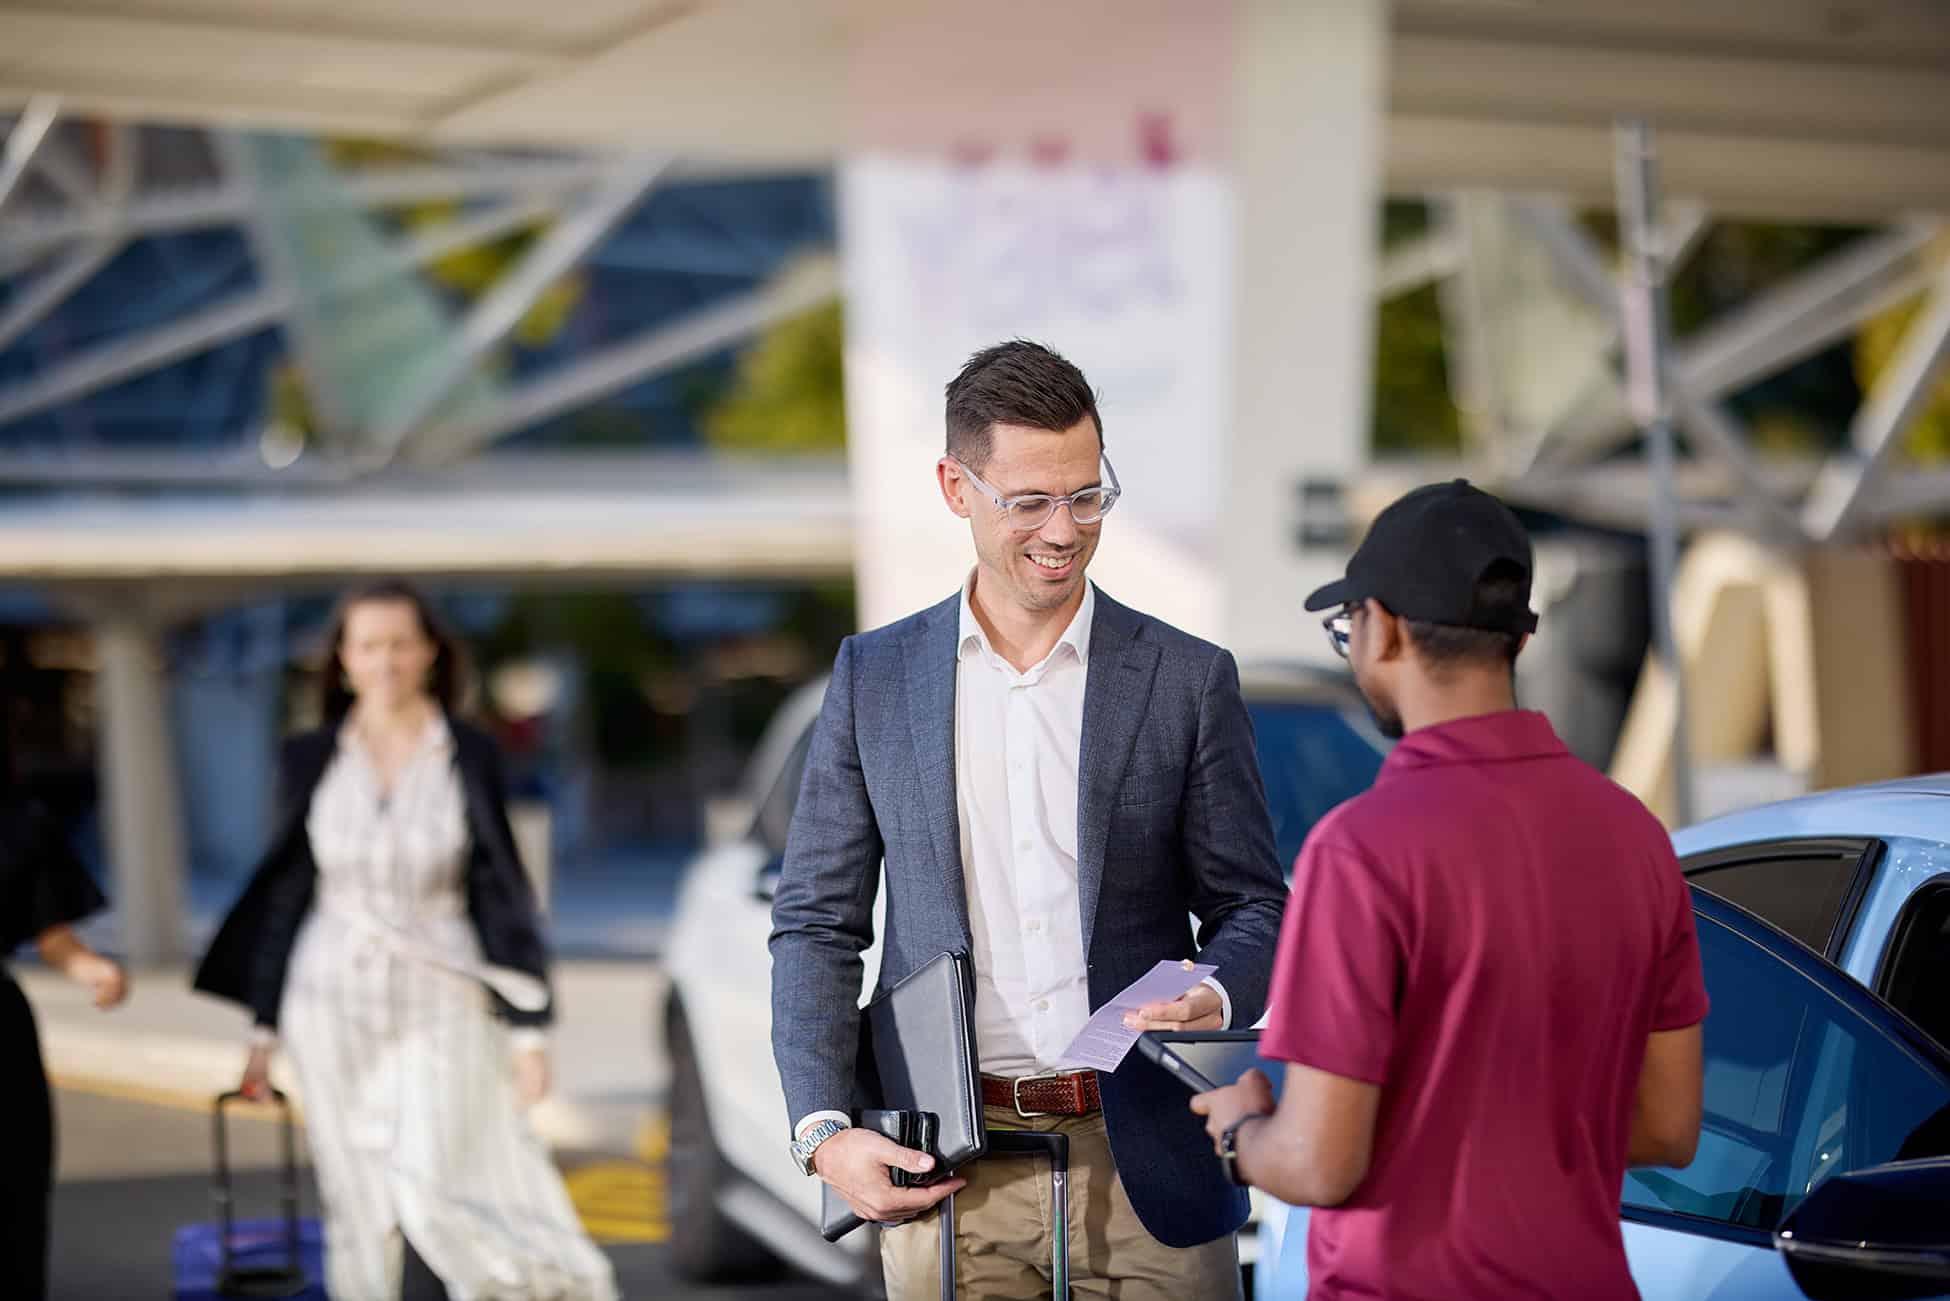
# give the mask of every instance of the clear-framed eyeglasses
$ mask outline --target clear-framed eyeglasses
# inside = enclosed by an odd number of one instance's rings
[[[1107,484],[1091,487],[1063,496],[1038,493],[1007,497],[981,479],[957,458],[949,457],[961,475],[992,501],[1010,529],[1021,532],[1029,532],[1042,528],[1053,516],[1059,506],[1067,507],[1075,523],[1080,526],[1097,523],[1113,508],[1121,495],[1121,488],[1108,457],[1104,455],[1102,462]]]
[[[1322,620],[1330,645],[1336,655],[1345,660],[1349,658],[1349,648],[1353,623],[1353,607],[1344,607],[1340,610],[1329,615]]]

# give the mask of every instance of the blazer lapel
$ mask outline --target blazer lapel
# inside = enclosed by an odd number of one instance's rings
[[[908,633],[905,660],[907,705],[924,809],[940,873],[948,913],[959,929],[964,949],[972,947],[960,843],[956,793],[955,741],[959,597],[935,607]]]
[[[1080,751],[1078,885],[1085,954],[1090,952],[1102,886],[1111,809],[1143,722],[1158,660],[1158,648],[1142,636],[1142,627],[1130,610],[1108,599],[1100,590],[1092,629]]]

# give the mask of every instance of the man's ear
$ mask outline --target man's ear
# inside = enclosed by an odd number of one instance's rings
[[[1369,636],[1374,659],[1381,661],[1390,661],[1404,657],[1409,651],[1407,634],[1404,622],[1372,598],[1365,602],[1366,615],[1369,626]]]
[[[963,500],[963,495],[970,486],[952,461],[945,456],[937,462],[937,479],[944,500],[953,514],[962,518],[970,518],[971,511]]]

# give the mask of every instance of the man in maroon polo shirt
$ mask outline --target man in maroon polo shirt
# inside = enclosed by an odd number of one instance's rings
[[[1400,739],[1372,789],[1318,823],[1298,859],[1271,988],[1262,1055],[1290,1063],[1278,1107],[1260,1074],[1193,1099],[1233,1176],[1291,1204],[1321,1207],[1312,1217],[1307,1267],[1314,1298],[1636,1298],[1618,1227],[1622,1177],[1628,1165],[1685,1166],[1695,1153],[1701,1112],[1701,1023],[1707,1010],[1689,898],[1665,831],[1636,799],[1569,754],[1543,715],[1515,708],[1513,661],[1537,621],[1529,606],[1533,556],[1522,526],[1500,501],[1460,480],[1415,490],[1380,514],[1342,578],[1309,596],[1307,610],[1339,609],[1324,622],[1382,728]]]

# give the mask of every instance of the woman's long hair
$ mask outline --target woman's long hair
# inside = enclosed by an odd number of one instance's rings
[[[341,656],[349,613],[357,605],[376,602],[403,603],[412,607],[425,636],[437,649],[426,687],[428,695],[449,715],[457,714],[463,707],[469,683],[469,665],[464,648],[437,615],[422,592],[404,580],[388,578],[376,581],[347,593],[335,608],[328,636],[328,655],[321,671],[321,709],[323,721],[334,727],[345,719],[356,698],[347,680]]]

